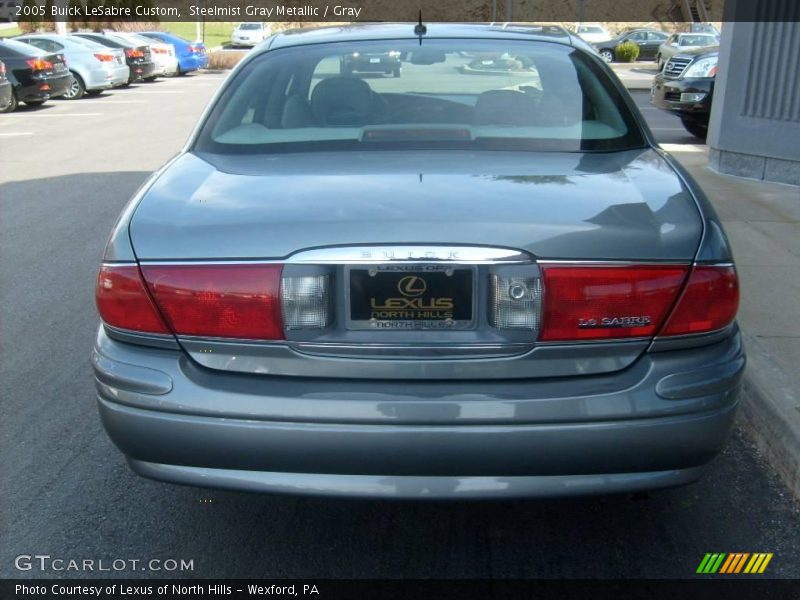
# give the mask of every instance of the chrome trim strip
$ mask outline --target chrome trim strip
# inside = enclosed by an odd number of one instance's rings
[[[652,260],[564,260],[556,259],[552,260],[546,259],[539,259],[536,264],[542,265],[546,265],[550,264],[555,265],[574,265],[597,266],[638,266],[642,265],[651,266],[688,266],[693,264],[691,260],[666,260],[664,261]]]
[[[302,251],[290,256],[286,262],[293,264],[369,264],[435,262],[443,261],[449,264],[471,264],[524,263],[533,262],[533,257],[523,252],[506,248],[461,246],[409,245],[388,245],[386,246],[362,246],[327,248]]]
[[[141,265],[181,265],[264,264],[310,264],[314,265],[361,264],[403,264],[436,263],[481,265],[496,264],[528,264],[536,262],[534,257],[526,252],[505,248],[491,247],[417,245],[393,245],[389,246],[359,246],[323,248],[299,251],[283,259],[179,260],[140,260]]]

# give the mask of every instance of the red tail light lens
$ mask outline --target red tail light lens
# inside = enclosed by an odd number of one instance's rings
[[[5,76],[6,74],[6,67],[4,63],[0,62],[0,76]]]
[[[114,56],[110,54],[99,53],[95,53],[94,56],[97,59],[102,62],[113,62],[114,60]]]
[[[693,268],[685,289],[677,305],[660,334],[666,336],[700,333],[714,331],[725,327],[734,320],[739,305],[739,288],[737,275],[734,266],[708,266],[700,265]]]
[[[96,304],[103,322],[117,328],[141,332],[165,334],[169,331],[152,302],[146,290],[137,266],[133,265],[106,265],[101,268],[98,277],[96,289]]]
[[[540,341],[565,341],[653,336],[662,324],[677,298],[686,277],[688,267],[679,265],[589,266],[585,265],[565,266],[543,267],[544,299],[542,326]]]
[[[157,304],[169,325],[176,334],[228,338],[275,340],[284,338],[280,295],[281,265],[182,265],[178,266],[141,266],[145,280]]]
[[[190,53],[198,53],[202,52],[202,51],[201,47],[194,45],[190,45],[188,49]]]
[[[127,48],[123,51],[125,51],[125,55],[130,58],[140,58],[144,57],[144,52],[138,49],[131,48]]]
[[[168,51],[165,49],[160,48],[156,47],[152,47],[151,50],[153,53],[158,54],[168,54]]]
[[[52,63],[49,61],[41,59],[29,59],[25,62],[32,70],[36,71],[40,71],[51,70],[53,67]]]

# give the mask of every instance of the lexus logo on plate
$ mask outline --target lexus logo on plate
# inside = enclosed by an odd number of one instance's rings
[[[400,279],[397,286],[399,292],[406,297],[417,297],[421,295],[426,291],[427,287],[425,280],[417,276],[407,276]]]

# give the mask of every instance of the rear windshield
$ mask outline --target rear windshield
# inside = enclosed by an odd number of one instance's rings
[[[42,55],[47,53],[40,49],[25,43],[20,42],[13,40],[5,40],[0,43],[0,56],[15,57],[37,55]]]
[[[716,37],[709,35],[685,35],[680,37],[680,46],[699,46],[712,45],[716,43]]]
[[[244,23],[239,25],[239,29],[242,30],[256,30],[261,29],[261,25],[260,25],[256,23]]]
[[[422,46],[415,40],[337,43],[293,47],[266,52],[245,65],[229,83],[201,128],[194,149],[202,153],[245,153],[355,149],[439,148],[444,147],[509,150],[602,151],[643,147],[644,140],[622,97],[599,65],[585,53],[563,45],[544,42],[503,40],[425,40]]]

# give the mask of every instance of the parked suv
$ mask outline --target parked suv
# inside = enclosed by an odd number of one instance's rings
[[[712,102],[719,52],[718,46],[677,54],[668,60],[662,72],[655,77],[651,91],[651,103],[658,108],[677,114],[686,130],[693,135],[702,139],[706,139]]]

